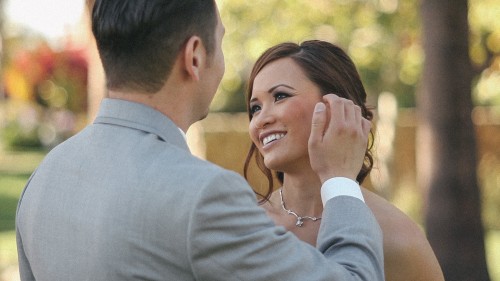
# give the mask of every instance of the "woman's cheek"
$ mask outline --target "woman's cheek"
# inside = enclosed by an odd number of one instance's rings
[[[257,145],[256,139],[257,141],[258,137],[258,136],[255,135],[257,134],[255,128],[252,123],[253,122],[250,122],[249,129],[249,133],[251,141]]]

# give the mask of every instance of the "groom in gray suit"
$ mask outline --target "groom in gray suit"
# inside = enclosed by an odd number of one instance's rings
[[[316,249],[302,242],[282,227],[276,227],[257,204],[256,198],[248,184],[237,174],[191,156],[183,134],[195,122],[204,118],[224,72],[224,61],[221,46],[224,31],[215,2],[211,0],[97,0],[92,13],[92,27],[107,78],[108,97],[102,102],[98,116],[91,125],[51,151],[30,178],[19,202],[16,225],[21,280],[57,281],[100,280],[104,281],[137,280],[384,280],[381,230],[364,201],[357,184],[353,180],[361,167],[367,142],[369,122],[361,118],[358,108],[347,101],[331,95],[315,109],[309,147],[312,165],[323,182],[322,195],[325,205]],[[328,120],[339,112],[345,112],[337,119]]]

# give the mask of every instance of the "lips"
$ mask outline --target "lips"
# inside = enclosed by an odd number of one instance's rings
[[[287,134],[284,133],[272,133],[268,135],[265,135],[267,136],[261,138],[261,139],[263,146],[264,146],[274,141],[278,140],[282,138]]]

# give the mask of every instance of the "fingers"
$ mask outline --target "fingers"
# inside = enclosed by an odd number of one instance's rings
[[[310,143],[317,143],[322,141],[325,128],[327,121],[326,107],[324,103],[320,102],[316,104],[313,115],[312,120],[312,125],[310,139]]]
[[[364,117],[362,115],[361,107],[354,105],[354,120],[356,124],[362,124],[362,119],[364,119]]]
[[[371,126],[371,122],[362,117],[362,112],[360,107],[355,105],[352,101],[330,94],[323,97],[324,103],[320,103],[316,104],[312,122],[311,135],[309,141],[309,155],[312,168],[323,182],[330,178],[339,176],[350,178],[355,180],[362,166],[367,146],[368,137]]]
[[[338,95],[328,94],[323,97],[323,99],[327,105],[331,116],[331,120],[327,120],[327,124],[331,125],[325,128],[325,133],[331,130],[343,130],[346,128],[358,128],[362,131],[364,136],[368,136],[367,135],[371,127],[371,123],[362,116],[362,112],[360,107],[356,105],[350,100],[336,96]]]
[[[329,108],[330,116],[331,120],[335,120],[335,122],[344,123],[345,117],[345,108],[344,108],[342,99],[336,95],[332,94],[328,94],[328,95],[323,96],[323,99],[328,106]],[[335,123],[330,121],[329,125],[334,125]],[[328,126],[330,127],[325,129],[327,130],[333,126]]]

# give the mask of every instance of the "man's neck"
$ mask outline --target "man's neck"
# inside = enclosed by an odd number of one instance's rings
[[[146,93],[127,91],[114,91],[110,90],[108,93],[108,97],[114,99],[119,99],[143,104],[152,108],[160,112],[165,115],[170,119],[185,133],[192,124],[189,117],[190,113],[186,108],[182,102],[182,100],[172,95],[167,100],[167,94],[161,91],[156,93]]]

